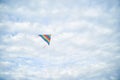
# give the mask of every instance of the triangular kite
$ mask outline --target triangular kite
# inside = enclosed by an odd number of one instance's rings
[[[46,42],[47,42],[48,45],[50,45],[51,35],[49,34],[45,34],[41,35],[38,35]]]

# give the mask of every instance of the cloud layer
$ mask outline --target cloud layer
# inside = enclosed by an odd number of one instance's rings
[[[0,80],[119,80],[120,68],[119,59],[120,61],[120,45],[119,41],[120,37],[119,24],[120,12],[119,8],[120,4],[119,0],[90,0],[62,0],[58,1],[54,0],[22,0],[18,1],[14,0],[6,1],[8,0],[0,0],[0,58]],[[49,46],[37,35],[46,33],[52,34],[51,46]]]

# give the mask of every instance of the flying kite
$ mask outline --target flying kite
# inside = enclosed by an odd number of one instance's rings
[[[50,45],[51,35],[50,34],[46,34],[40,35],[42,34],[38,35],[46,42],[47,42],[48,45]]]

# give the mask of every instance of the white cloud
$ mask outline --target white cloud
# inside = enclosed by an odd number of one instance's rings
[[[11,62],[7,61],[1,61],[0,64],[2,67],[6,67],[12,64]]]
[[[108,2],[103,4],[107,4],[107,5],[97,4],[98,0],[92,4],[89,0],[82,1],[72,0],[68,1],[39,0],[30,0],[26,5],[26,1],[10,2],[0,5],[1,12],[6,13],[2,17],[3,19],[0,24],[0,40],[1,38],[0,47],[0,64],[2,65],[1,70],[3,74],[0,74],[6,79],[4,76],[9,76],[13,79],[18,80],[22,80],[26,79],[33,80],[44,80],[48,79],[57,80],[79,80],[102,79],[104,80],[113,79],[116,77],[113,72],[119,65],[117,61],[119,60],[119,43],[115,40],[119,38],[119,34],[116,29],[117,26],[115,24],[119,21],[115,16],[117,8],[113,4],[110,6],[114,8],[107,9]],[[49,47],[37,34],[44,34],[46,33],[52,34],[51,43]],[[10,69],[11,61],[14,69]],[[15,21],[10,17],[14,15]],[[17,20],[18,17],[21,21]]]
[[[93,77],[97,75],[97,74],[101,74],[102,70],[109,72],[112,72],[107,70],[108,66],[108,65],[104,63],[99,63],[97,64],[90,64],[86,66],[81,67],[77,66],[72,66],[74,67],[69,66],[68,68],[62,68],[64,69],[57,68],[53,67],[55,68],[50,67],[52,68],[42,68],[36,71],[36,67],[32,67],[31,65],[31,67],[23,65],[21,65],[15,70],[10,72],[12,73],[9,74],[14,75],[13,79],[23,79],[27,77],[25,76],[28,76],[30,80],[32,80],[37,79],[35,80],[44,79],[51,79],[55,80],[58,79],[58,80],[62,78],[64,76],[69,77],[67,78],[72,77],[73,79],[80,76],[85,76],[87,78]],[[86,75],[87,74],[89,75]]]

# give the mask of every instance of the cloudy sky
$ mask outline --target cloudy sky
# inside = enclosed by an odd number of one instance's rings
[[[118,0],[0,0],[0,80],[120,80],[120,42],[119,44],[120,38],[120,1]],[[51,34],[52,36],[51,43],[49,47],[38,35],[40,34]]]

